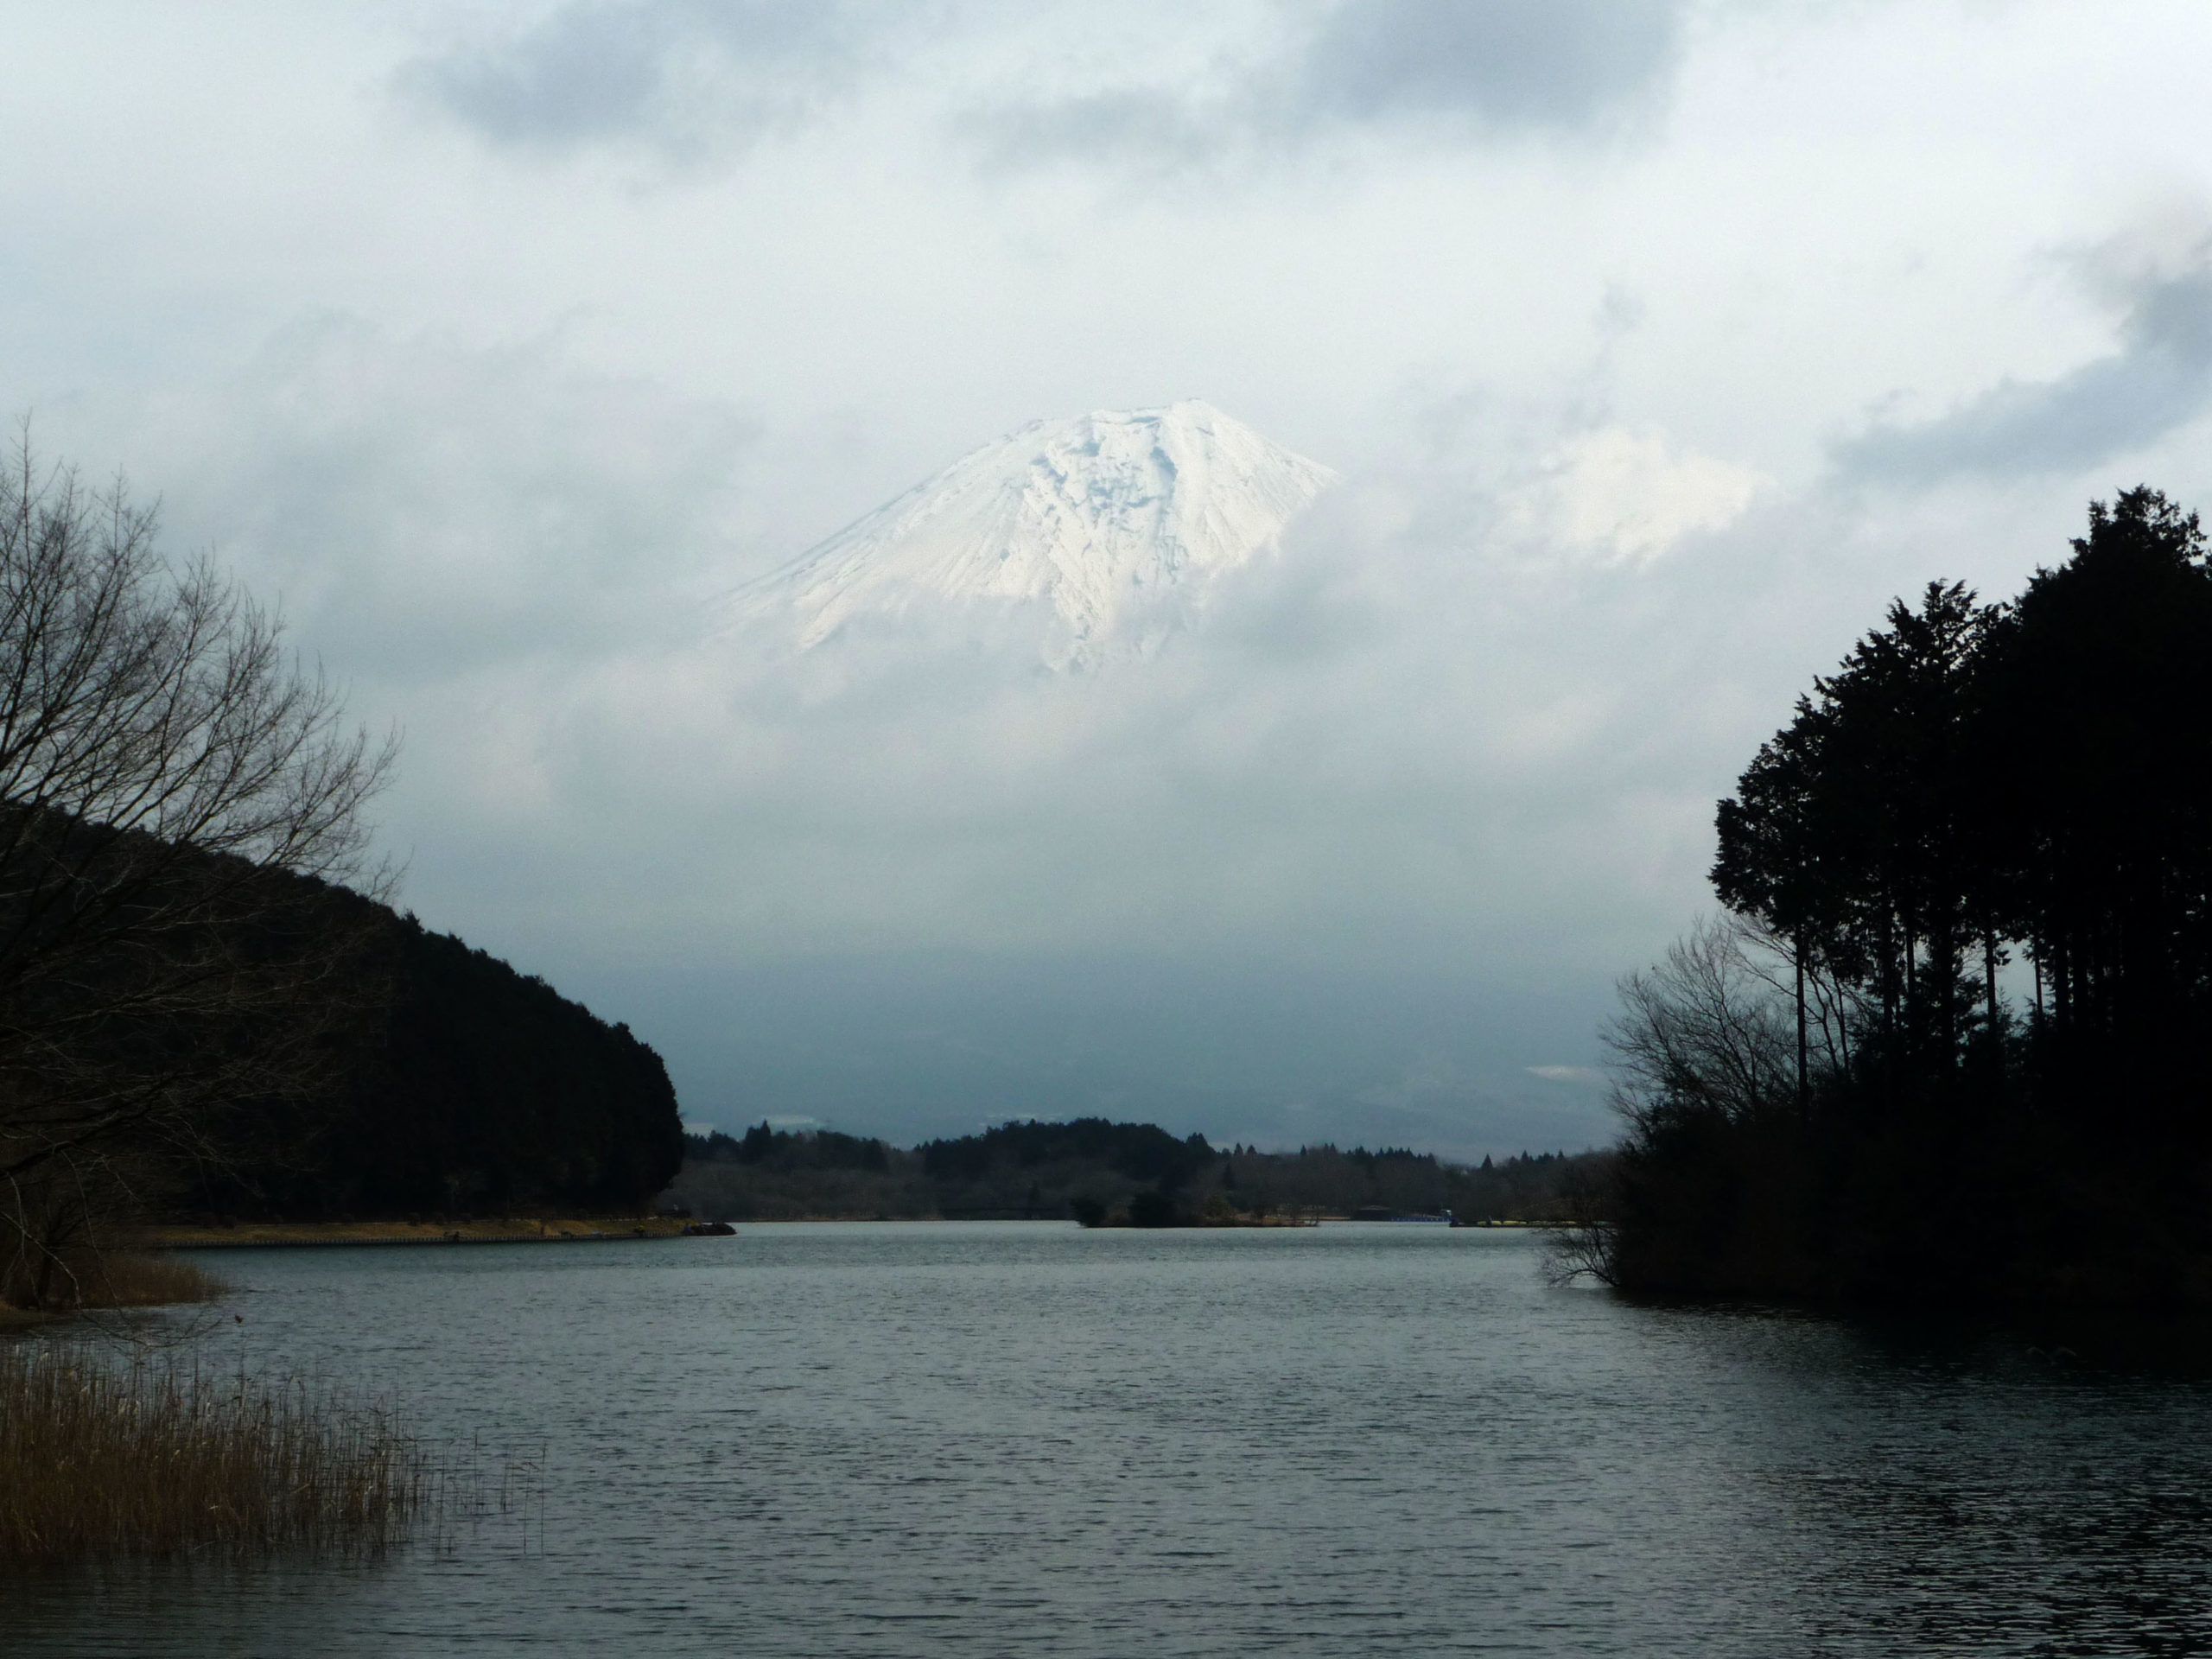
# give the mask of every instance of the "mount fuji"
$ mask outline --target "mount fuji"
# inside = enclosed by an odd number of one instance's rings
[[[1046,659],[1055,667],[1094,664],[1129,651],[1140,655],[1197,611],[1213,581],[1275,544],[1285,529],[1337,475],[1327,467],[1287,450],[1201,401],[1037,423],[975,451],[732,597],[738,614],[791,619],[801,649],[815,646],[862,616],[899,616],[925,603],[1049,606]]]

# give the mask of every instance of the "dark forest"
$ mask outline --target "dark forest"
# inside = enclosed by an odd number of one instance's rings
[[[1630,977],[1611,1039],[1625,1075],[1630,1129],[1611,1203],[1583,1242],[1590,1264],[1621,1287],[1648,1290],[1849,1300],[2202,1304],[2212,1296],[2212,732],[2203,702],[2212,657],[2212,582],[2197,518],[2147,487],[2091,507],[2088,533],[2008,603],[1986,604],[1960,582],[1932,582],[1814,685],[1719,807],[1713,886],[1729,920],[1701,929],[1649,973]]]
[[[326,1035],[325,1088],[308,1096],[271,1098],[170,1207],[183,1213],[296,1219],[635,1213],[667,1184],[682,1159],[683,1136],[676,1096],[659,1056],[621,1024],[608,1024],[537,976],[353,893],[330,892],[325,905],[359,942],[346,963],[347,1017]]]

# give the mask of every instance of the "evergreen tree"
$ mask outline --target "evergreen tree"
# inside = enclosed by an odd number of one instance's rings
[[[2212,730],[2196,704],[2212,648],[2212,582],[2197,517],[2140,487],[2090,509],[2088,533],[2008,607],[1985,607],[1961,583],[1931,582],[1915,606],[1900,601],[1759,751],[1718,812],[1714,890],[1739,921],[1624,985],[1625,1011],[1610,1035],[1626,1070],[1630,1129],[1607,1258],[1627,1281],[1657,1287],[1885,1296],[1928,1293],[1930,1264],[1947,1264],[1954,1294],[2212,1297],[2212,1068],[2201,1035],[2212,1021]],[[2018,950],[2034,968],[2033,1015],[2018,1021],[2005,1007],[1999,969]],[[1687,972],[1710,957],[1726,974]]]

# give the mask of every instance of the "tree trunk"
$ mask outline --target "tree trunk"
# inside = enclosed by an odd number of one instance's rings
[[[1993,1043],[1999,1039],[2001,1029],[1995,957],[1998,946],[1993,928],[1986,928],[1984,938],[1985,974],[1986,1014]]]
[[[1795,933],[1793,943],[1796,1033],[1796,1081],[1797,1103],[1802,1115],[1808,1110],[1809,1100],[1808,1017],[1805,963],[1806,941],[1802,925]]]

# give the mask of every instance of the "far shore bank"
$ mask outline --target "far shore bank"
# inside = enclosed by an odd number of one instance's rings
[[[247,1249],[613,1242],[680,1237],[700,1224],[683,1217],[655,1216],[549,1219],[503,1217],[452,1222],[398,1221],[170,1224],[147,1228],[135,1238],[132,1248],[156,1251]],[[819,1214],[773,1218],[787,1224],[1037,1219],[1063,1219],[1059,1217],[1005,1216],[904,1216]],[[1227,1228],[1284,1228],[1368,1219],[1326,1213],[1298,1217],[1217,1219],[1155,1230],[1204,1230]],[[1459,1224],[1510,1229],[1541,1225],[1517,1219],[1502,1219]],[[1382,1224],[1441,1224],[1431,1217],[1394,1219]],[[1107,1222],[1108,1230],[1128,1230],[1127,1221]]]
[[[137,1248],[157,1250],[378,1245],[415,1245],[614,1241],[682,1236],[691,1223],[685,1218],[658,1216],[547,1219],[508,1217],[451,1221],[394,1221],[167,1225],[147,1228],[137,1241]]]

